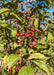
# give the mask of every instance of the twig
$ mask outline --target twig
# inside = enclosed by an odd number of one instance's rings
[[[34,6],[31,12],[30,11],[30,16],[31,14],[35,8],[38,1],[38,0],[37,1]]]
[[[18,4],[17,11],[19,11],[19,0],[18,1],[17,6]]]
[[[28,8],[28,4],[27,0],[26,1],[27,11],[29,12]]]

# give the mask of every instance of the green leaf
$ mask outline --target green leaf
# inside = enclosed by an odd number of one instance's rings
[[[11,10],[7,8],[4,8],[0,9],[0,14],[10,11]]]
[[[17,31],[15,30],[11,30],[11,33],[13,37],[15,37],[17,33]]]
[[[9,68],[13,67],[16,62],[22,57],[20,56],[15,54],[11,54],[8,59],[8,64],[7,64]]]
[[[15,48],[18,47],[18,46],[15,42],[14,45]]]
[[[49,0],[49,2],[51,5],[52,7],[53,5],[53,0]]]
[[[7,27],[7,24],[1,24],[2,27]]]
[[[0,50],[1,53],[3,51],[1,50]]]
[[[18,75],[34,75],[33,68],[32,70],[31,66],[26,66],[22,67],[19,71]]]
[[[16,67],[15,65],[12,69],[12,75],[16,74],[15,73],[15,67]]]
[[[35,28],[36,30],[38,27],[38,20],[36,18],[34,22]]]
[[[45,46],[39,45],[37,48],[38,49],[43,49],[47,47]]]
[[[43,38],[41,41],[42,44],[47,44],[47,43]]]
[[[3,63],[6,64],[8,58],[7,54],[3,59]]]
[[[4,19],[2,22],[0,19],[0,25],[3,27],[7,27],[7,25]]]
[[[48,40],[50,40],[54,39],[54,35],[53,37],[52,33],[48,32]]]
[[[0,53],[0,59],[2,57],[2,53]]]
[[[9,14],[13,16],[16,18],[21,21],[20,16],[19,18],[17,14],[16,16],[16,14],[12,12],[12,13]]]
[[[0,43],[0,46],[3,47],[4,47],[4,44],[2,43]]]
[[[50,74],[49,70],[44,62],[33,60],[32,62],[36,64],[39,68],[46,72],[48,75],[50,75]]]
[[[33,55],[32,53],[28,59],[46,59],[46,58],[43,54],[37,53],[33,53]]]
[[[7,5],[12,3],[9,1],[7,1],[3,3],[3,5]]]

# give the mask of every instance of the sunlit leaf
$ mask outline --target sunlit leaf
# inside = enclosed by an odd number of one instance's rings
[[[14,64],[22,57],[15,54],[11,54],[10,56],[9,54],[8,60],[8,64],[7,64],[9,68],[14,66]]]
[[[1,9],[0,10],[0,14],[10,11],[11,11],[11,10],[7,8],[3,8]]]
[[[32,53],[28,59],[46,59],[46,58],[43,54],[39,53],[33,53],[33,55]]]
[[[48,40],[50,40],[54,39],[54,35],[53,37],[52,33],[48,32]]]
[[[44,71],[49,75],[50,75],[50,72],[45,63],[40,61],[33,60],[32,62],[36,64],[38,67]]]
[[[7,62],[8,56],[6,55],[3,59],[3,63],[6,64]]]
[[[34,75],[33,68],[32,70],[31,66],[23,66],[25,67],[21,67],[21,69],[19,71],[18,75]]]

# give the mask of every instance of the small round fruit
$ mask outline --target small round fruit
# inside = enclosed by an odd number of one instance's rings
[[[20,44],[23,44],[25,42],[21,41]]]
[[[20,69],[17,67],[15,67],[16,72],[18,70]]]
[[[12,68],[10,68],[9,70],[11,73],[12,69]]]
[[[37,42],[37,39],[34,39],[34,42]]]
[[[32,44],[32,47],[36,46],[34,45],[36,44]]]
[[[23,63],[24,63],[24,60],[20,61]]]
[[[8,66],[6,68],[8,71]]]
[[[32,44],[30,44],[31,49],[32,48]]]
[[[23,32],[19,35],[24,36],[26,34]]]
[[[30,27],[27,29],[30,30]]]
[[[40,33],[40,30],[37,30],[37,33]]]
[[[18,34],[17,32],[16,36],[20,36],[19,32]]]
[[[17,54],[19,54],[19,51],[17,51]]]
[[[25,14],[28,14],[28,11],[25,11]]]
[[[31,30],[34,32],[34,29]]]
[[[26,37],[29,37],[29,34],[27,34]]]
[[[27,20],[31,19],[29,18],[31,17],[27,16]]]
[[[28,34],[31,32],[28,30],[27,33]]]
[[[34,34],[34,32],[31,32],[31,34]]]
[[[33,34],[31,34],[31,37],[33,37]]]

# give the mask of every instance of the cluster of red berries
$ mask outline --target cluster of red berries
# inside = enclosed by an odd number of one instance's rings
[[[21,69],[17,67],[16,68],[15,66],[15,71],[17,71]],[[10,68],[9,71],[12,72],[12,68]],[[8,66],[6,68],[8,71]]]
[[[29,37],[33,38],[35,29],[31,29],[29,26],[27,33],[23,32],[21,33],[20,34],[18,30],[16,35],[17,37],[22,36],[26,36],[28,39]],[[28,11],[23,12],[26,14],[26,19],[29,20],[30,18],[30,16],[28,16]],[[22,41],[20,41],[20,44],[23,45],[24,43],[23,39]],[[34,47],[36,45],[32,44],[31,43],[30,47]],[[40,30],[37,30],[37,33],[40,33]],[[37,39],[34,39],[34,42],[37,42]],[[19,43],[19,42],[16,42],[17,46]],[[33,19],[35,20],[35,16]],[[23,22],[23,20],[20,21]]]
[[[36,41],[37,43],[37,39],[33,39],[35,29],[32,29],[29,27],[26,34],[24,33],[26,32],[19,33],[18,30],[16,35],[17,37],[21,36],[25,36],[25,34],[27,38],[31,37],[35,43]],[[36,45],[32,44],[31,43],[30,47],[34,47]],[[24,41],[21,41],[20,44],[23,45],[24,43]],[[37,30],[37,33],[40,33],[40,30]],[[16,42],[17,45],[20,43]],[[17,54],[19,54],[18,52]]]
[[[35,44],[30,44],[30,46],[31,48],[35,46]]]
[[[28,28],[27,35],[26,36],[27,38],[31,36],[32,38],[34,34],[34,32],[36,30],[32,29],[31,35],[30,32],[30,28]]]
[[[10,68],[9,70],[11,73],[12,69],[12,68]],[[8,71],[8,66],[6,68]]]

